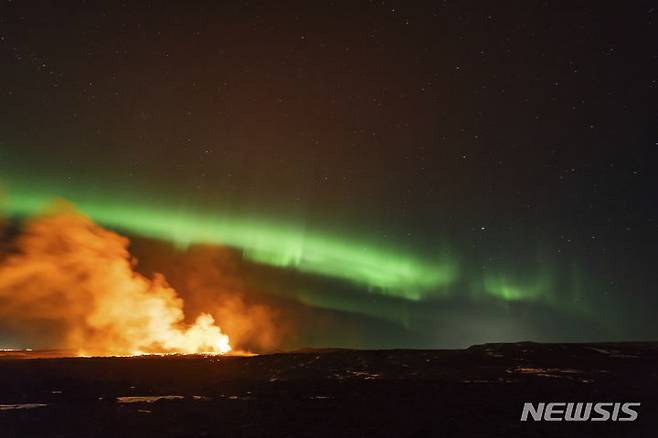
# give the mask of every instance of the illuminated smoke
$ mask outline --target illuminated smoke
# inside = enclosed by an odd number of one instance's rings
[[[281,320],[279,313],[272,306],[259,302],[251,302],[247,299],[255,294],[251,289],[248,294],[242,280],[245,275],[239,273],[235,253],[222,247],[214,246],[197,246],[180,253],[178,257],[169,255],[169,260],[160,260],[157,264],[167,268],[167,272],[176,271],[176,284],[185,295],[186,308],[200,312],[207,311],[214,315],[222,324],[222,328],[229,334],[233,345],[253,351],[270,351],[281,346],[283,332],[289,331],[286,322]],[[174,261],[179,269],[174,269],[170,266]],[[151,252],[147,254],[150,259],[154,257]]]
[[[95,224],[89,219],[75,212],[71,206],[59,204],[48,213],[27,222],[24,231],[17,239],[13,251],[4,255],[0,265],[0,319],[3,324],[20,332],[38,336],[40,326],[46,331],[55,330],[58,334],[54,347],[72,349],[81,354],[108,355],[127,355],[145,353],[224,353],[230,350],[229,338],[219,329],[210,313],[201,313],[192,324],[184,324],[183,302],[160,274],[151,279],[133,271],[135,263],[128,251],[128,240]]]

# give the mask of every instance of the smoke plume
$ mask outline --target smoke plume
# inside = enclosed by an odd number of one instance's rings
[[[193,323],[186,325],[182,300],[161,275],[155,275],[151,279],[134,271],[135,262],[128,250],[129,240],[97,225],[68,205],[59,203],[46,213],[25,223],[22,233],[12,241],[10,250],[3,253],[0,262],[0,321],[3,326],[20,333],[23,341],[42,344],[45,338],[51,347],[73,349],[81,354],[114,355],[175,352],[186,353],[214,352],[221,353],[230,350],[229,339],[221,330],[210,313],[199,313]]]

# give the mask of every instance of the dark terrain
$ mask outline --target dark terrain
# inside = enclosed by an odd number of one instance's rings
[[[313,350],[248,357],[216,357],[180,356],[120,358],[36,358],[40,353],[0,353],[0,437],[242,437],[270,436],[295,437],[373,436],[408,437],[442,436],[513,437],[520,436],[545,437],[658,437],[658,343],[588,344],[548,344],[520,343],[479,345],[465,350]],[[519,422],[524,401],[627,401],[642,402],[637,422]],[[140,398],[148,396],[178,396],[167,398]],[[42,403],[36,408],[24,403]]]

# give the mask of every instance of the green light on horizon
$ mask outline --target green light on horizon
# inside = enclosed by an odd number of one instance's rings
[[[483,280],[484,292],[489,295],[500,300],[507,301],[524,301],[528,302],[541,300],[549,302],[550,296],[551,283],[549,278],[544,276],[539,275],[534,278],[532,282],[523,282],[501,275],[485,275]]]

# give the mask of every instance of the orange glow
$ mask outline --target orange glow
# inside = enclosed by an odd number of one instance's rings
[[[186,323],[183,308],[183,301],[159,273],[150,279],[134,271],[135,261],[128,252],[129,239],[104,229],[66,205],[58,205],[53,212],[28,222],[22,235],[18,238],[15,251],[4,257],[0,266],[0,318],[11,326],[28,331],[37,326],[50,328],[62,334],[57,339],[58,348],[72,349],[82,355],[125,355],[182,353],[223,354],[231,351],[229,337],[223,333],[210,313],[200,313],[192,323]]]

